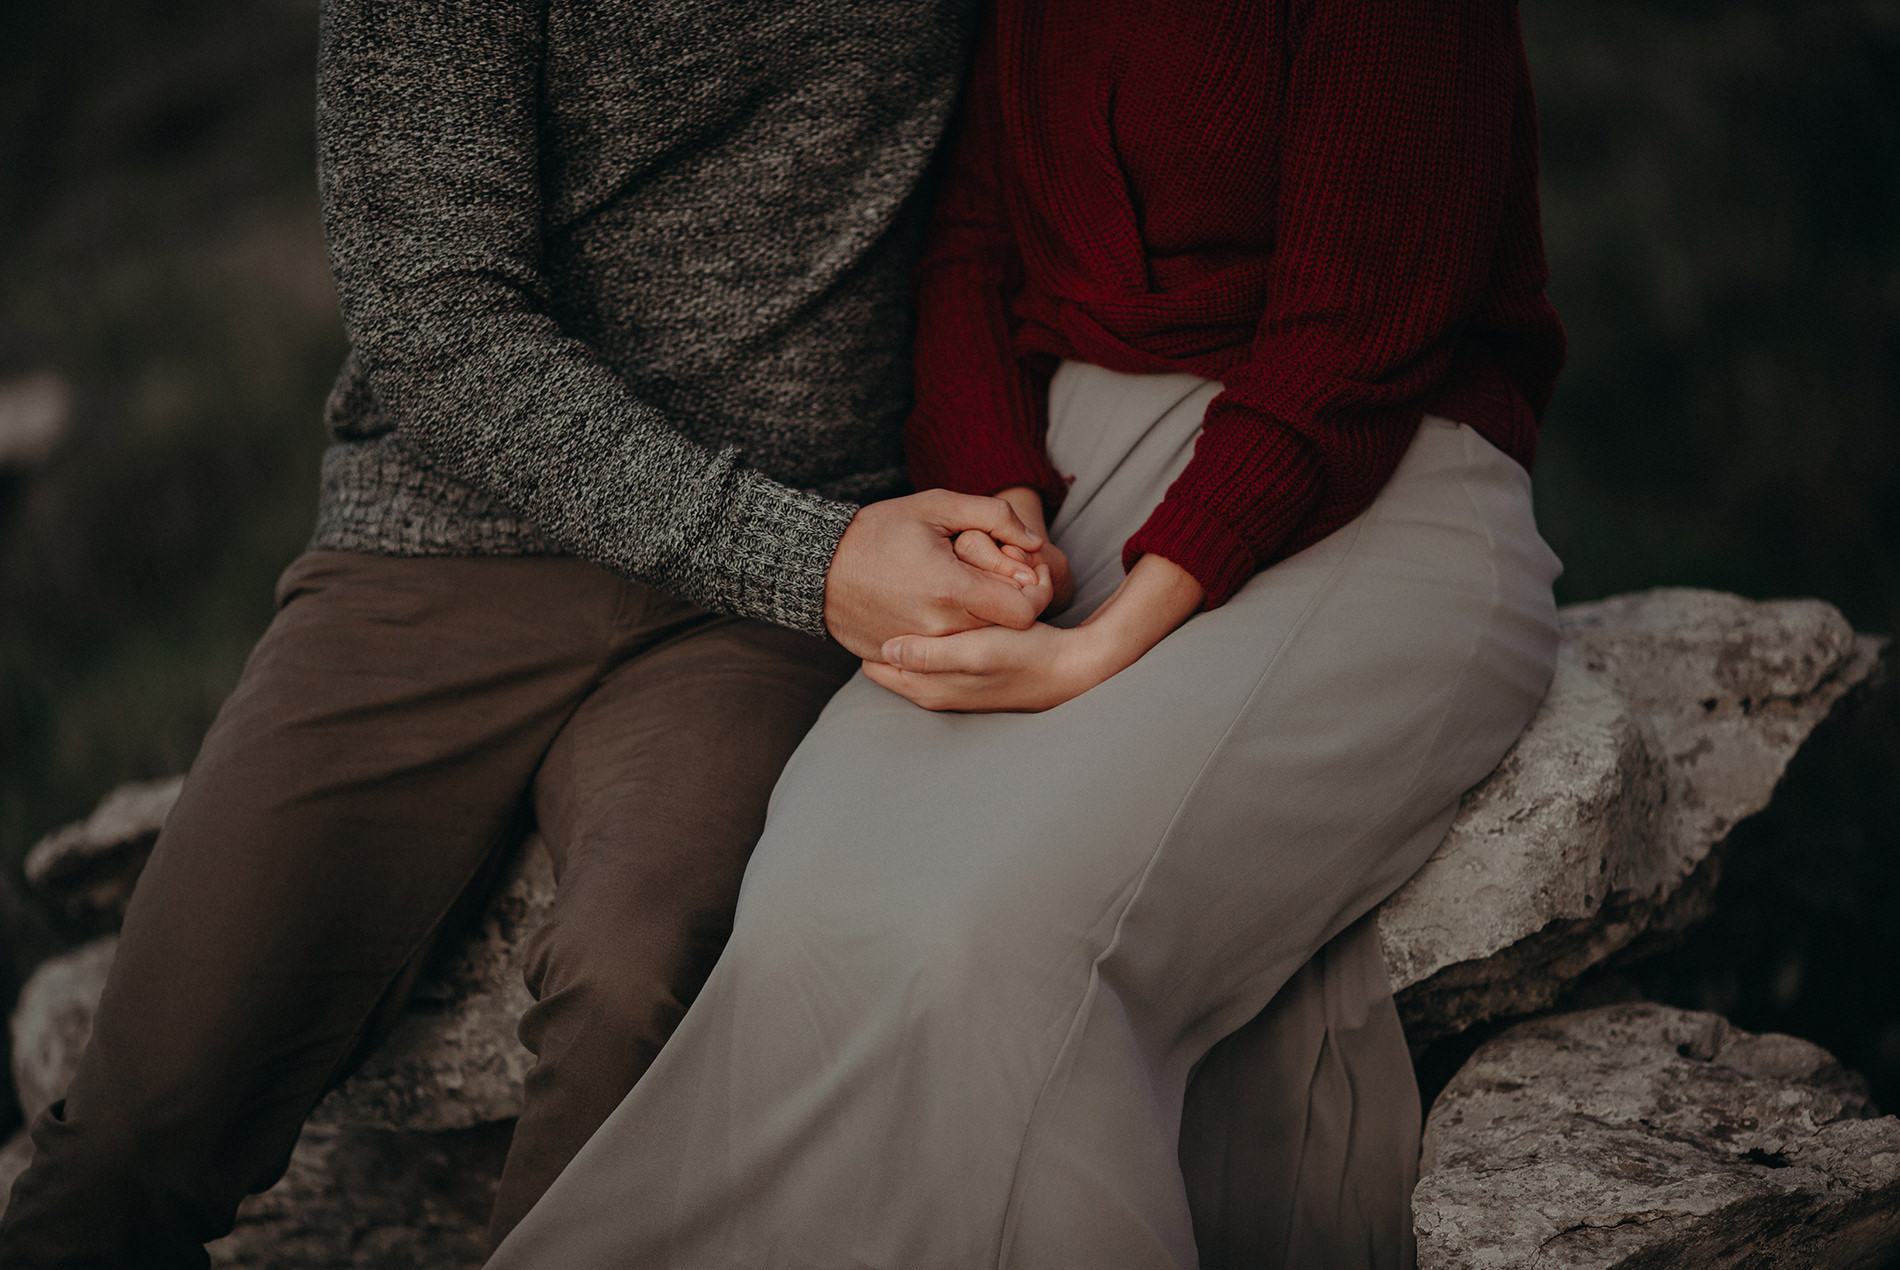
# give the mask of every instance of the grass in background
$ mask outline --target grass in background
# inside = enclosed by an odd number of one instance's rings
[[[1546,223],[1556,300],[1572,337],[1572,357],[1544,432],[1536,481],[1544,532],[1568,565],[1561,598],[1582,599],[1658,583],[1699,584],[1756,596],[1822,595],[1865,630],[1900,631],[1900,249],[1900,4],[1607,0],[1540,0],[1523,6],[1544,128]]]
[[[343,351],[316,223],[310,130],[315,11],[309,0],[76,0],[0,10],[0,380],[50,367],[77,392],[76,428],[48,466],[0,488],[0,861],[15,862],[40,834],[81,814],[118,782],[181,771],[269,615],[271,582],[308,535],[314,507],[320,402]],[[1664,583],[1829,599],[1865,630],[1900,632],[1900,1],[1870,0],[1524,0],[1545,133],[1545,210],[1556,298],[1572,333],[1573,357],[1548,420],[1535,484],[1546,534],[1568,564],[1560,595],[1570,601]],[[1900,989],[1886,970],[1900,960],[1900,700],[1892,689],[1801,757],[1771,812],[1739,832],[1716,918],[1677,953],[1641,971],[1657,997],[1813,1037],[1874,1076],[1880,1097],[1900,1106]]]

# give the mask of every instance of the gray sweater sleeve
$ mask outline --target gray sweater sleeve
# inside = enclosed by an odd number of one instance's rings
[[[638,399],[587,344],[566,334],[550,316],[542,262],[537,116],[545,5],[527,0],[325,0],[321,24],[318,102],[320,183],[330,260],[347,331],[385,417],[424,460],[513,507],[565,550],[709,608],[823,635],[824,572],[856,506],[785,486],[743,465],[737,448],[712,449],[687,439]]]

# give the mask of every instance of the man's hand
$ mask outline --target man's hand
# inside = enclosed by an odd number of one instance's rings
[[[901,634],[939,636],[996,624],[1021,631],[1031,626],[1047,599],[1024,590],[1046,580],[1025,560],[1046,546],[1046,536],[1025,526],[1008,501],[934,490],[862,506],[848,526],[833,557],[825,582],[825,622],[834,639],[861,658],[876,659],[884,642]],[[1025,555],[1011,573],[1000,573],[960,560],[953,545],[957,535],[972,530]]]

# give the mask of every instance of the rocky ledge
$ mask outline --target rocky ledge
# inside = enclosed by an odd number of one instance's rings
[[[1592,967],[1640,950],[1644,936],[1679,928],[1705,911],[1728,830],[1766,805],[1788,762],[1815,726],[1875,673],[1879,649],[1827,605],[1811,601],[1752,602],[1711,592],[1663,589],[1563,610],[1564,641],[1552,689],[1525,734],[1493,775],[1469,793],[1446,841],[1424,869],[1380,910],[1381,939],[1408,1033],[1419,1046],[1483,1021],[1545,1010]],[[216,1265],[259,1265],[257,1249],[280,1245],[308,1250],[278,1265],[478,1265],[480,1208],[529,1061],[513,1030],[528,999],[517,968],[520,945],[546,914],[554,887],[544,854],[531,842],[515,861],[477,931],[428,975],[395,1031],[359,1072],[320,1106],[284,1184],[247,1205],[238,1233],[215,1250]],[[89,821],[52,837],[29,858],[28,879],[68,916],[107,925],[116,919],[177,787],[162,782],[114,794]],[[110,936],[43,965],[23,992],[13,1022],[15,1081],[25,1105],[45,1105],[63,1086],[83,1042],[112,947]],[[1420,1186],[1421,1246],[1443,1266],[1526,1264],[1471,1259],[1545,1227],[1499,1202],[1491,1225],[1443,1216],[1461,1201],[1430,1198],[1454,1182],[1443,1098],[1433,1114],[1436,1167]],[[1539,1069],[1540,1050],[1505,1050],[1526,1088],[1569,1077]],[[413,1213],[406,1237],[387,1234],[392,1203]],[[1558,1130],[1528,1119],[1519,1128],[1533,1142]],[[1646,1208],[1617,1219],[1641,1225]]]
[[[1752,602],[1721,593],[1670,588],[1563,609],[1563,640],[1552,688],[1524,734],[1492,775],[1466,795],[1459,817],[1429,863],[1381,908],[1379,918],[1387,965],[1408,1032],[1416,1044],[1461,1031],[1475,1022],[1547,1008],[1584,974],[1647,935],[1678,929],[1703,914],[1720,866],[1716,847],[1737,823],[1764,808],[1793,754],[1845,696],[1869,682],[1878,666],[1880,642],[1857,636],[1838,611],[1818,601]]]
[[[1745,1266],[1879,1270],[1900,1250],[1900,1117],[1875,1117],[1862,1082],[1817,1046],[1790,1036],[1742,1032],[1716,1016],[1638,1003],[1519,1023],[1482,1046],[1437,1099],[1427,1120],[1420,1186],[1413,1196],[1421,1270],[1588,1270],[1666,1266],[1683,1270]]]

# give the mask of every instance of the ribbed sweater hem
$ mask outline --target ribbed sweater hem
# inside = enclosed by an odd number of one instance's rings
[[[1225,603],[1257,570],[1255,553],[1233,528],[1208,510],[1182,498],[1170,497],[1160,503],[1144,525],[1123,546],[1123,569],[1131,569],[1141,556],[1152,552],[1174,562],[1194,577],[1204,588],[1203,609],[1214,609]]]
[[[538,555],[571,554],[494,499],[415,459],[394,435],[333,444],[322,459],[318,519],[309,548],[401,556]],[[741,537],[720,590],[735,612],[820,637],[827,635],[824,619],[825,578],[832,557],[859,504],[787,488],[755,472],[744,476],[736,524]],[[880,473],[875,485],[890,483]]]
[[[418,461],[393,434],[369,440],[334,443],[322,457],[318,515],[310,547],[403,556],[564,554],[561,549],[494,498]]]

